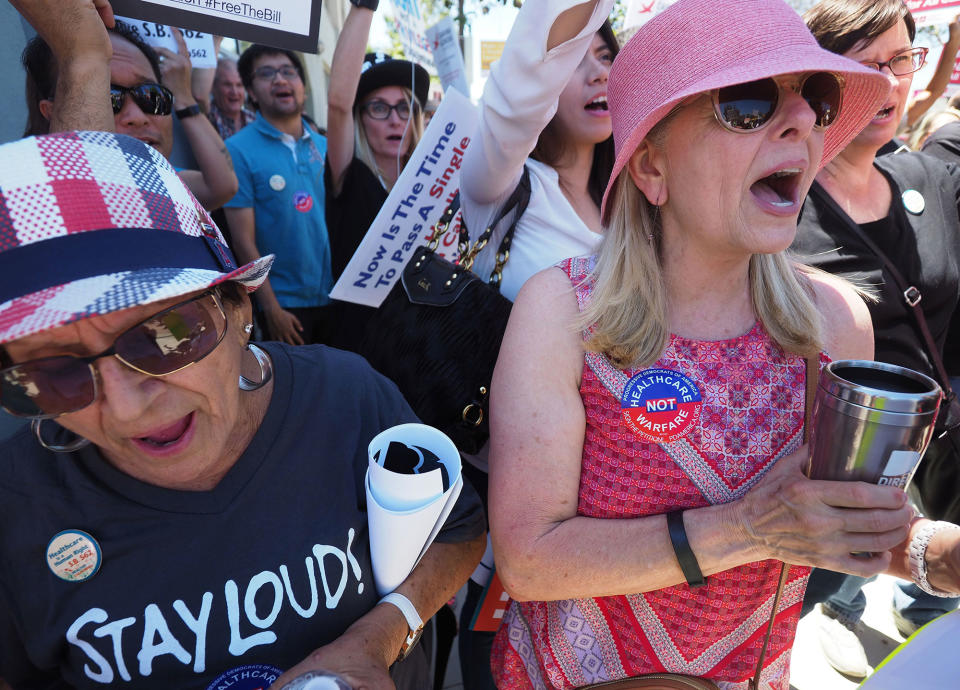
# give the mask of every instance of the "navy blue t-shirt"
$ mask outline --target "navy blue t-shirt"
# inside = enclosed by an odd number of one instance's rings
[[[363,483],[369,439],[387,427],[416,419],[394,386],[354,355],[319,346],[293,348],[272,342],[265,346],[274,362],[275,387],[265,418],[245,452],[214,490],[197,492],[170,490],[143,483],[111,467],[92,446],[67,456],[44,451],[26,430],[0,446],[0,676],[17,688],[120,688],[189,690],[267,688],[279,671],[302,661],[311,651],[331,641],[378,602],[370,561]],[[67,582],[54,575],[47,563],[47,544],[60,532],[89,534],[100,548],[100,571],[85,581]],[[460,543],[482,534],[484,526],[478,497],[467,485],[437,540]]]

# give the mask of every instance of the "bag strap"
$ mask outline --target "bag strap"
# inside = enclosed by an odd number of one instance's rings
[[[754,676],[749,683],[750,690],[759,690],[760,677],[775,623],[775,619],[782,595],[788,576],[790,565],[784,562],[781,565],[777,588],[775,593],[770,617]],[[815,397],[819,372],[819,356],[805,357],[806,366],[805,385],[805,399],[803,437],[804,443],[808,442],[812,421],[813,402]]]
[[[881,260],[893,279],[902,295],[905,303],[910,309],[916,322],[929,357],[934,365],[938,379],[945,392],[951,399],[955,397],[949,383],[949,377],[946,371],[941,355],[933,337],[922,309],[919,305],[922,299],[922,294],[918,288],[909,284],[895,265],[873,240],[856,223],[850,223],[860,238]]]
[[[477,255],[488,244],[494,229],[511,211],[516,210],[511,223],[499,245],[496,257],[496,264],[489,278],[489,284],[499,291],[502,269],[509,257],[509,250],[518,222],[528,206],[531,194],[529,168],[525,165],[520,179],[516,187],[504,203],[495,219],[471,246],[466,222],[461,217],[460,235],[459,239],[460,265],[466,270],[470,270]]]

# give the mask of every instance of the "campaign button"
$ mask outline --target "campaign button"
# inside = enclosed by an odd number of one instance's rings
[[[925,208],[925,201],[923,195],[918,191],[914,189],[908,189],[902,193],[902,201],[906,210],[912,214],[917,215],[921,214]]]
[[[304,213],[309,212],[313,206],[313,198],[309,193],[302,191],[298,191],[293,196],[293,202],[297,211]]]
[[[286,184],[284,177],[278,174],[274,174],[274,175],[270,177],[269,182],[270,187],[275,191],[281,191],[285,188]]]
[[[223,673],[207,686],[207,690],[267,690],[283,672],[278,668],[270,665],[260,664],[251,664],[239,667]]]
[[[702,405],[702,398],[698,386],[689,378],[680,372],[664,369],[649,369],[640,372],[631,378],[625,386],[621,401],[623,419],[627,426],[644,439],[656,443],[668,443],[678,440],[691,432],[699,419]]]
[[[48,567],[58,578],[70,582],[81,582],[93,577],[99,569],[102,561],[102,555],[99,545],[91,535],[81,530],[70,529],[59,532],[49,542],[46,549],[46,556]]]

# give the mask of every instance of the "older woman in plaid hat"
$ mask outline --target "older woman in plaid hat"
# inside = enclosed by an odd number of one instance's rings
[[[849,284],[793,263],[783,255],[794,237],[799,207],[819,168],[848,143],[881,107],[889,89],[886,77],[820,48],[796,12],[780,0],[680,0],[639,29],[615,59],[607,85],[617,158],[601,211],[607,226],[597,257],[570,259],[531,278],[516,299],[493,382],[490,521],[499,576],[513,598],[494,646],[494,675],[500,688],[572,688],[665,672],[687,676],[681,685],[627,685],[621,687],[789,688],[789,656],[810,565],[866,575],[887,570],[920,578],[935,588],[960,591],[960,532],[940,532],[925,543],[902,491],[889,487],[805,479],[805,381],[826,358],[872,358],[873,342],[867,308]]]
[[[216,226],[159,153],[133,138],[104,132],[76,132],[25,139],[0,148],[0,406],[33,423],[0,446],[0,677],[14,687],[210,689],[277,686],[321,668],[341,674],[352,686],[393,687],[387,668],[406,650],[393,675],[398,687],[423,688],[429,683],[428,654],[408,637],[457,591],[479,560],[484,524],[477,496],[467,489],[418,567],[386,602],[379,602],[371,575],[363,483],[368,443],[380,430],[414,418],[398,391],[355,356],[318,346],[302,349],[252,342],[249,294],[265,280],[272,255],[238,267]]]

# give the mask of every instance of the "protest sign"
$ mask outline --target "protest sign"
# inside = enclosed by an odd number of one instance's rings
[[[944,24],[951,23],[960,12],[960,0],[906,0],[907,5],[915,21],[917,26]]]
[[[127,17],[255,42],[288,49],[316,53],[318,46],[319,24],[322,0],[112,0],[111,4],[116,13]]]
[[[462,160],[479,120],[477,108],[455,88],[447,93],[377,216],[329,296],[335,299],[378,308],[392,288],[415,249],[422,244],[458,189]],[[456,237],[451,228],[446,234],[441,246],[456,249]]]
[[[399,34],[406,56],[429,71],[433,72],[433,57],[427,37],[422,14],[417,0],[392,0],[394,28]]]
[[[427,29],[427,37],[432,51],[434,63],[444,91],[451,86],[455,87],[464,95],[469,97],[470,93],[466,78],[464,62],[457,35],[453,22],[450,17],[446,17]]]
[[[174,52],[178,52],[179,48],[170,26],[116,15],[116,20],[125,26],[147,44],[155,48],[160,47],[166,48]],[[192,68],[215,68],[217,64],[217,58],[212,35],[190,29],[181,30],[189,52]]]

